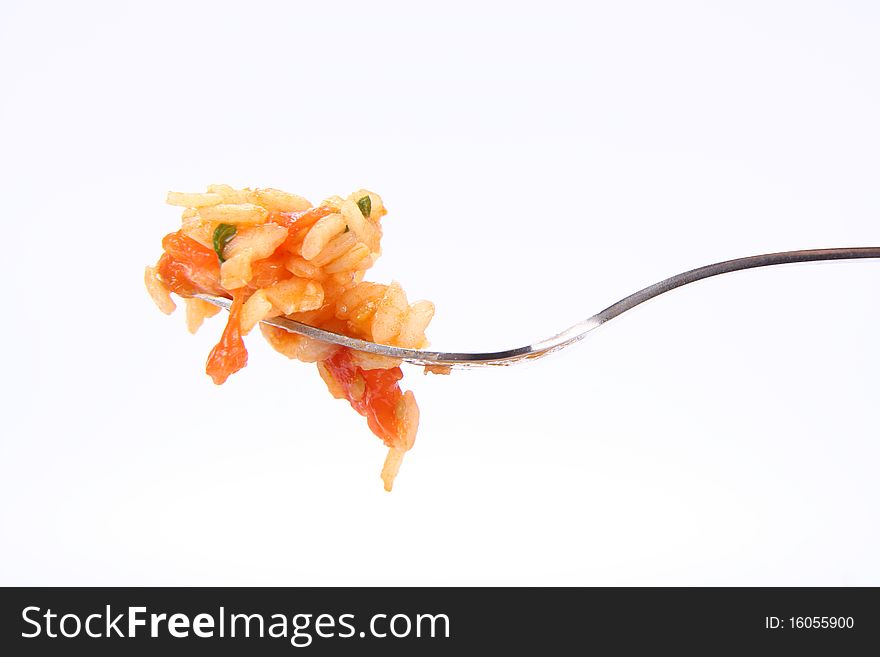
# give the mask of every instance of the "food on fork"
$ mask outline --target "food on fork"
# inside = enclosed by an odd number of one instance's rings
[[[162,239],[164,252],[155,266],[145,268],[145,284],[157,307],[168,315],[176,308],[171,292],[184,298],[187,328],[194,333],[206,319],[218,314],[219,308],[192,295],[207,294],[232,299],[225,330],[207,359],[206,372],[218,386],[247,364],[248,355],[242,338],[258,325],[271,346],[289,358],[315,364],[333,397],[347,400],[389,449],[381,474],[386,490],[390,491],[406,451],[413,446],[420,413],[413,394],[400,389],[401,370],[397,359],[363,353],[315,340],[261,323],[265,319],[281,316],[319,328],[378,343],[417,349],[426,348],[425,330],[435,310],[429,301],[410,303],[397,281],[387,285],[363,281],[364,275],[380,255],[381,219],[387,212],[379,195],[362,189],[345,198],[331,197],[314,207],[302,197],[274,189],[235,189],[226,185],[210,185],[205,193],[168,193],[168,204],[184,207],[181,228]]]

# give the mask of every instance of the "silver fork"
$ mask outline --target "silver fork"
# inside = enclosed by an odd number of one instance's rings
[[[520,347],[496,352],[476,353],[408,349],[375,343],[324,330],[281,317],[266,319],[263,323],[315,339],[369,353],[395,358],[418,365],[437,365],[458,368],[509,365],[529,359],[537,359],[576,343],[596,328],[644,302],[676,288],[713,276],[736,271],[761,267],[804,262],[862,259],[880,259],[880,247],[857,247],[790,251],[746,257],[708,265],[678,274],[647,287],[624,298],[596,314],[547,339]],[[199,294],[194,296],[228,310],[232,303],[228,298]]]

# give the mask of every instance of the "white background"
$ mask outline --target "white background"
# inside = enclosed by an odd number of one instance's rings
[[[160,315],[142,288],[142,268],[160,255],[160,238],[179,224],[179,210],[163,205],[166,190],[198,191],[211,182],[284,188],[315,200],[365,187],[379,191],[388,205],[383,256],[370,278],[401,281],[412,299],[430,298],[438,309],[428,337],[441,350],[506,348],[545,337],[658,279],[706,263],[773,250],[880,244],[880,12],[873,2],[577,3],[141,3],[4,3],[0,12],[0,173],[2,184],[2,438],[0,442],[0,584],[403,584],[879,584],[880,261],[807,265],[732,274],[674,291],[612,322],[574,349],[530,365],[440,377],[405,371],[422,409],[422,429],[390,495],[377,477],[386,451],[354,412],[329,396],[313,367],[287,361],[252,335],[250,366],[217,388],[203,372],[206,355],[222,329],[220,316],[192,338],[181,315]]]

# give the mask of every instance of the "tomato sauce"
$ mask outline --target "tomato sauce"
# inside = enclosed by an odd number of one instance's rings
[[[180,232],[167,234],[162,243],[165,252],[158,262],[157,269],[161,278],[171,291],[184,296],[190,296],[195,293],[208,293],[223,296],[229,296],[219,285],[220,267],[216,253]]]
[[[337,208],[326,205],[322,205],[299,212],[287,212],[273,213],[268,220],[290,229],[294,227],[298,229],[310,227],[320,219],[333,213],[338,212]]]
[[[338,212],[338,208],[322,205],[302,212],[288,213],[279,213],[271,218],[274,222],[287,228],[289,236],[285,242],[284,247],[291,252],[295,251],[295,247],[304,237],[308,230],[319,220],[331,214]]]

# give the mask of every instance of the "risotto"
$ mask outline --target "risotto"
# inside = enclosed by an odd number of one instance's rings
[[[219,313],[217,306],[191,296],[198,293],[222,296],[232,300],[225,328],[207,360],[206,372],[218,386],[247,364],[248,354],[242,339],[257,326],[272,347],[289,358],[314,364],[333,397],[345,400],[366,419],[369,427],[389,448],[381,474],[386,490],[390,491],[406,451],[413,446],[420,413],[413,394],[400,389],[402,374],[398,360],[357,352],[259,323],[264,319],[283,316],[302,323],[378,343],[418,349],[426,347],[425,330],[435,310],[429,301],[410,302],[397,281],[387,285],[363,281],[364,275],[380,255],[381,219],[387,212],[379,195],[362,189],[345,198],[332,197],[315,206],[302,197],[275,189],[235,189],[226,185],[210,185],[205,193],[168,193],[167,203],[183,208],[181,228],[162,239],[163,253],[156,265],[145,269],[145,285],[158,308],[169,315],[176,307],[171,292],[184,298],[187,328],[195,333],[206,319]]]

